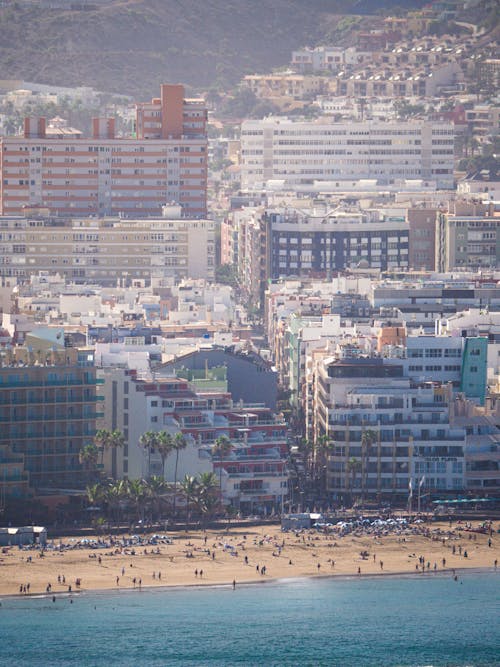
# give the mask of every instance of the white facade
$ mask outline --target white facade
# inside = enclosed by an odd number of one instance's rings
[[[262,188],[268,180],[279,179],[288,185],[348,178],[355,179],[366,178],[389,184],[397,179],[414,179],[435,180],[438,188],[453,188],[453,155],[454,133],[453,125],[448,123],[423,121],[389,122],[376,121],[337,123],[321,121],[297,122],[281,118],[272,117],[262,120],[246,120],[241,125],[241,163],[242,185],[243,189]]]

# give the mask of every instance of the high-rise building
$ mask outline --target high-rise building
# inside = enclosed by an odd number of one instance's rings
[[[206,108],[203,100],[184,99],[184,86],[162,84],[160,98],[137,105],[136,138],[119,138],[115,136],[114,119],[98,118],[93,120],[92,137],[84,139],[79,132],[48,132],[44,118],[25,118],[24,136],[0,137],[0,214],[17,216],[27,207],[40,206],[48,208],[52,214],[79,215],[111,215],[140,216],[159,215],[162,204],[173,201],[181,205],[184,217],[202,217],[206,215],[207,169]]]
[[[89,349],[68,348],[57,351],[32,350],[18,347],[15,351],[5,350],[0,357],[0,451],[5,452],[5,447],[9,447],[13,456],[24,458],[24,471],[28,474],[31,488],[68,488],[83,487],[89,479],[88,475],[79,459],[79,453],[85,446],[92,443],[96,430],[96,418],[102,415],[98,410],[96,386],[99,382],[93,360],[93,352]]]
[[[22,280],[43,271],[61,274],[67,281],[79,283],[89,282],[105,285],[128,284],[138,280],[145,284],[151,284],[152,279],[169,277],[177,281],[187,277],[213,280],[215,268],[215,223],[211,220],[182,218],[180,206],[163,206],[163,217],[134,218],[104,217],[40,217],[0,216],[0,276],[14,276]]]
[[[294,121],[287,119],[272,117],[262,120],[246,120],[241,125],[241,167],[242,187],[247,189],[262,188],[269,180],[283,181],[285,186],[296,186],[317,181],[336,181],[346,179],[370,179],[381,185],[394,183],[398,179],[418,179],[424,183],[433,182],[438,189],[453,188],[454,146],[454,128],[451,123],[422,121],[372,121],[356,122]]]

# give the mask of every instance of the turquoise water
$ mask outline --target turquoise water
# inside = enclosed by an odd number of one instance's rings
[[[58,598],[54,604],[50,598],[3,598],[0,610],[0,664],[20,666],[54,665],[187,666],[196,665],[217,667],[237,665],[274,666],[405,667],[414,666],[457,667],[500,666],[500,574],[462,574],[458,583],[450,577],[429,575],[404,578],[304,579],[236,587],[174,589],[81,595],[71,604],[68,598]]]

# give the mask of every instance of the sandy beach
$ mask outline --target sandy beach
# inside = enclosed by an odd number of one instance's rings
[[[281,578],[340,575],[422,574],[428,576],[445,571],[453,577],[453,570],[486,568],[493,572],[499,556],[500,535],[495,524],[491,535],[465,531],[462,524],[434,523],[406,526],[393,532],[373,534],[361,529],[344,536],[334,532],[326,534],[316,531],[282,532],[279,525],[245,528],[231,528],[222,531],[198,530],[167,533],[171,544],[160,541],[153,545],[123,545],[120,540],[131,536],[101,536],[93,538],[108,543],[103,549],[79,545],[80,538],[62,538],[49,542],[41,558],[39,549],[3,548],[0,557],[0,595],[51,594],[96,590],[142,588],[160,586],[235,584]]]

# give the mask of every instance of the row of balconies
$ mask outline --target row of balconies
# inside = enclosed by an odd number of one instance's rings
[[[99,401],[104,401],[104,396],[89,396],[77,397],[79,396],[48,398],[38,394],[36,397],[28,397],[25,399],[14,398],[8,394],[4,395],[0,394],[0,406],[10,406],[23,405],[27,406],[42,405],[46,406],[64,403],[64,404],[89,403],[93,403]]]
[[[104,412],[91,412],[93,413],[81,414],[76,414],[54,415],[35,415],[31,414],[27,415],[21,415],[9,416],[0,414],[0,423],[11,423],[34,422],[54,422],[58,423],[65,422],[74,422],[84,420],[91,420],[105,417],[104,416]]]

